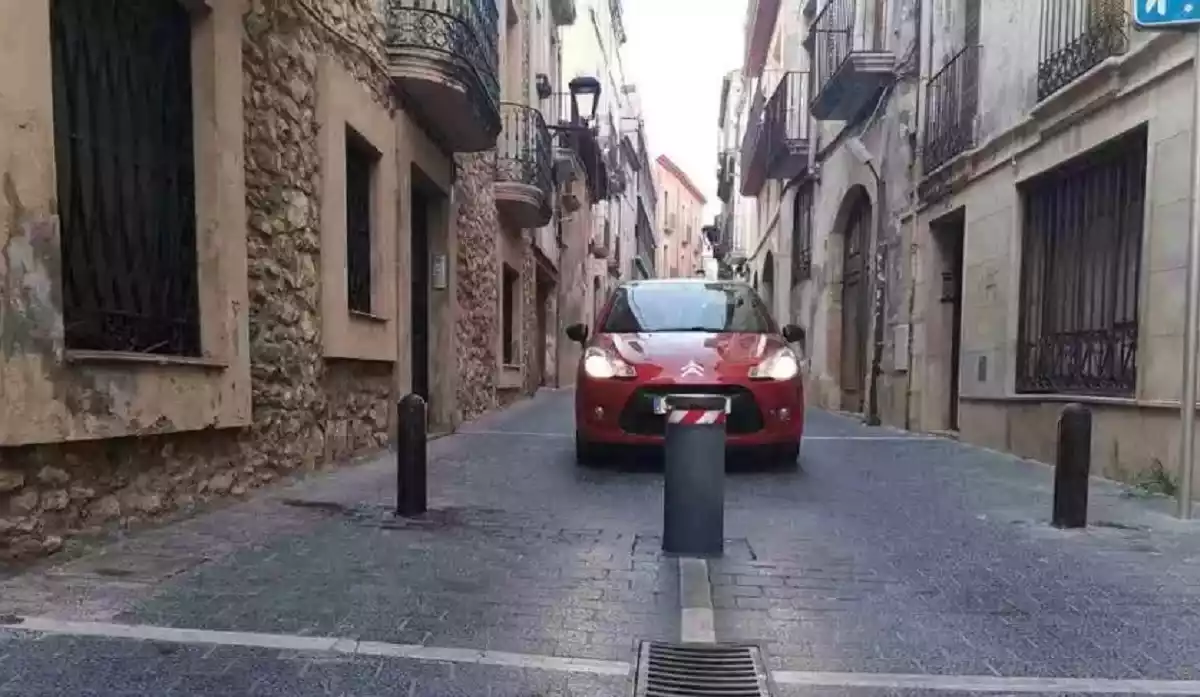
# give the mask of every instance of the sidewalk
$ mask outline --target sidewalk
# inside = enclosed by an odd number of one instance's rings
[[[4,659],[4,640],[0,637],[0,675],[47,677],[48,661],[72,664],[137,664],[145,674],[145,644],[113,640],[114,624],[239,633],[227,639],[241,648],[198,649],[185,642],[162,667],[172,673],[209,673],[216,663],[238,695],[269,678],[276,683],[303,670],[348,671],[355,689],[366,690],[383,663],[424,685],[417,694],[459,694],[433,689],[448,668],[364,656],[375,651],[394,656],[418,645],[432,647],[426,658],[451,657],[455,682],[479,686],[469,675],[480,651],[499,652],[488,660],[510,666],[482,668],[497,684],[530,685],[607,682],[620,694],[637,639],[675,639],[677,632],[678,584],[673,563],[661,558],[655,530],[658,491],[646,485],[653,474],[578,473],[561,430],[530,438],[530,421],[559,415],[555,403],[544,397],[472,424],[463,433],[430,442],[431,515],[420,521],[395,520],[390,511],[395,485],[395,460],[386,457],[263,494],[250,501],[134,537],[95,554],[0,583],[0,615],[42,618],[41,629],[99,633],[100,637],[45,637],[37,649]],[[576,661],[581,670],[529,674],[536,661],[525,655]],[[324,648],[306,660],[289,659],[281,665],[264,643],[292,653]],[[187,640],[186,634],[136,630],[134,639]],[[329,650],[338,642],[349,653],[329,667]],[[72,621],[103,623],[98,628],[61,624]],[[489,694],[460,687],[462,694]],[[243,633],[280,635],[270,639]]]

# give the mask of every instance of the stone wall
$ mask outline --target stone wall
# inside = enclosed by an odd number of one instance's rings
[[[399,398],[394,388],[394,365],[384,362],[352,361],[327,361],[322,381],[322,391],[325,398],[325,462],[334,462],[387,446],[394,403]]]
[[[155,436],[0,449],[0,559],[28,557],[60,549],[64,536],[116,521],[127,523],[187,507],[215,496],[238,495],[288,472],[316,467],[327,461],[378,447],[387,438],[387,417],[392,388],[391,364],[345,363],[329,368],[323,359],[319,329],[319,167],[316,138],[316,71],[318,55],[335,55],[383,101],[387,99],[387,78],[381,58],[381,28],[371,0],[255,0],[246,16],[243,59],[245,75],[246,163],[250,311],[249,328],[253,391],[253,427],[240,430],[213,430]]]
[[[499,289],[500,267],[496,252],[501,230],[493,192],[494,172],[494,153],[456,156],[457,176],[453,198],[457,206],[456,232],[457,236],[457,290],[458,312],[455,333],[458,362],[457,405],[460,423],[478,416],[496,407],[498,358],[495,338],[499,332]]]

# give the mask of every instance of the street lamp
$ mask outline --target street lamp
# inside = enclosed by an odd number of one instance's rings
[[[601,92],[601,84],[595,77],[587,76],[580,76],[571,80],[568,84],[571,100],[571,109],[572,125],[580,125],[581,118],[584,114],[588,115],[581,120],[586,124],[595,118],[599,103],[599,96]]]

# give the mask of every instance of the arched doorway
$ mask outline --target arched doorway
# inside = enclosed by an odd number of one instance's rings
[[[841,356],[840,379],[842,395],[842,409],[861,413],[864,409],[867,364],[867,343],[869,320],[869,251],[872,214],[871,203],[864,190],[856,190],[849,195],[853,197],[843,230],[842,302],[841,313]]]
[[[776,312],[775,299],[774,295],[775,291],[774,272],[774,258],[772,253],[768,251],[765,256],[762,272],[762,289],[761,294],[766,305],[773,317]]]

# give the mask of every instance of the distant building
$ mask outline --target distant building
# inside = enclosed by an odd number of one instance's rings
[[[661,237],[658,249],[658,275],[663,278],[680,277],[692,277],[702,265],[703,246],[702,223],[703,210],[707,200],[692,180],[675,162],[665,155],[660,155],[655,162],[656,176],[659,192],[659,218]]]

